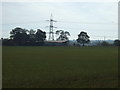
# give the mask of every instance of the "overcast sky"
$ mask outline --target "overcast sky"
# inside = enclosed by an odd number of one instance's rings
[[[49,22],[45,21],[50,19],[51,12],[53,16],[53,19],[57,21],[57,22],[53,24],[58,28],[53,29],[55,30],[54,31],[61,29],[67,31],[69,31],[71,35],[70,38],[71,40],[76,39],[77,39],[78,36],[77,35],[82,31],[83,31],[87,32],[90,37],[90,39],[96,39],[103,40],[105,36],[105,39],[117,39],[118,35],[118,3],[116,2],[3,2],[1,8],[2,6],[2,25],[1,23],[2,29],[2,36],[0,36],[1,37],[9,37],[9,33],[13,28],[18,27],[29,29],[34,29],[34,30],[38,29],[42,29],[44,31],[49,32],[49,28],[45,26],[49,26]]]

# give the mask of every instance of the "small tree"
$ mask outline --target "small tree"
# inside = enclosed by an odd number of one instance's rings
[[[35,35],[36,42],[37,41],[43,42],[46,38],[46,32],[43,31],[39,29],[37,29],[37,31]]]
[[[35,32],[37,32],[32,29],[30,29],[29,34],[29,39],[31,42],[35,42]]]
[[[56,32],[57,36],[58,35],[60,36],[56,39],[59,40],[69,40],[68,36],[70,36],[70,33],[68,31],[58,30]]]
[[[103,46],[109,46],[110,44],[108,42],[104,41],[100,44]]]
[[[87,33],[82,31],[82,33],[81,31],[79,35],[78,33],[78,37],[77,42],[83,44],[83,47],[85,43],[89,43],[90,42],[89,38],[90,38],[87,34]]]
[[[116,46],[120,46],[120,39],[119,41],[118,39],[114,41],[114,45]]]

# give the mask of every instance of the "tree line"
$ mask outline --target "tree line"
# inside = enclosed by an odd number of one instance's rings
[[[2,37],[2,45],[6,45],[19,46],[43,46],[45,42],[46,38],[46,32],[40,29],[37,29],[36,31],[32,29],[28,30],[29,29],[25,29],[18,27],[15,28],[10,31],[10,38],[8,39],[3,39]],[[79,45],[85,46],[86,43],[87,45],[90,41],[90,38],[89,40],[90,36],[86,33],[88,32],[81,31],[78,35],[78,38],[75,40],[77,41]],[[54,33],[59,36],[58,37],[56,40],[57,41],[65,41],[69,42],[69,40],[68,36],[70,36],[70,33],[67,31],[62,30],[58,30]],[[101,42],[103,43],[98,43],[98,46],[109,46],[109,44],[105,41]],[[120,46],[120,40],[116,39],[114,42],[115,47],[116,46]]]
[[[21,45],[19,46],[26,45],[43,45],[44,43],[45,38],[46,40],[46,32],[43,31],[39,29],[36,30],[38,31],[36,31],[32,29],[29,30],[17,27],[11,30],[13,31],[10,31],[10,39],[3,39],[2,42],[3,40],[3,45]]]

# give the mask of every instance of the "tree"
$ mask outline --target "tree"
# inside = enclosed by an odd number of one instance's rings
[[[10,33],[10,37],[15,43],[19,45],[23,44],[27,41],[29,37],[27,33],[29,31],[26,29],[24,29],[17,27],[13,29],[12,30]]]
[[[37,29],[37,32],[32,29],[29,30],[18,27],[15,28],[11,30],[13,31],[10,31],[10,39],[4,40],[2,40],[4,45],[43,45],[43,43],[46,38],[46,32],[43,31],[39,29]]]
[[[109,46],[110,44],[108,42],[104,41],[100,44],[103,46]]]
[[[120,46],[120,40],[116,39],[114,42],[115,47],[116,46]]]
[[[90,38],[87,34],[87,33],[82,31],[82,33],[81,31],[79,35],[78,33],[78,37],[77,42],[83,44],[83,47],[85,43],[89,43],[90,42],[89,38]]]
[[[43,31],[39,29],[37,29],[37,31],[35,35],[35,40],[41,42],[43,42],[46,38],[46,32]]]
[[[70,36],[70,33],[68,31],[58,30],[56,32],[57,36],[58,35],[60,36],[56,39],[59,40],[69,40],[68,36]]]
[[[96,43],[97,46],[101,46],[101,41],[99,39]]]
[[[35,42],[35,32],[37,32],[32,29],[30,29],[29,34],[29,39],[31,42]]]

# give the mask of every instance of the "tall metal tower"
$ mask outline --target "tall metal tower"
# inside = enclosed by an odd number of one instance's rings
[[[53,20],[53,17],[51,13],[50,20],[47,20],[50,22],[49,29],[49,40],[54,40],[54,33],[53,29],[58,27],[54,27],[53,24],[53,23],[57,21]]]

